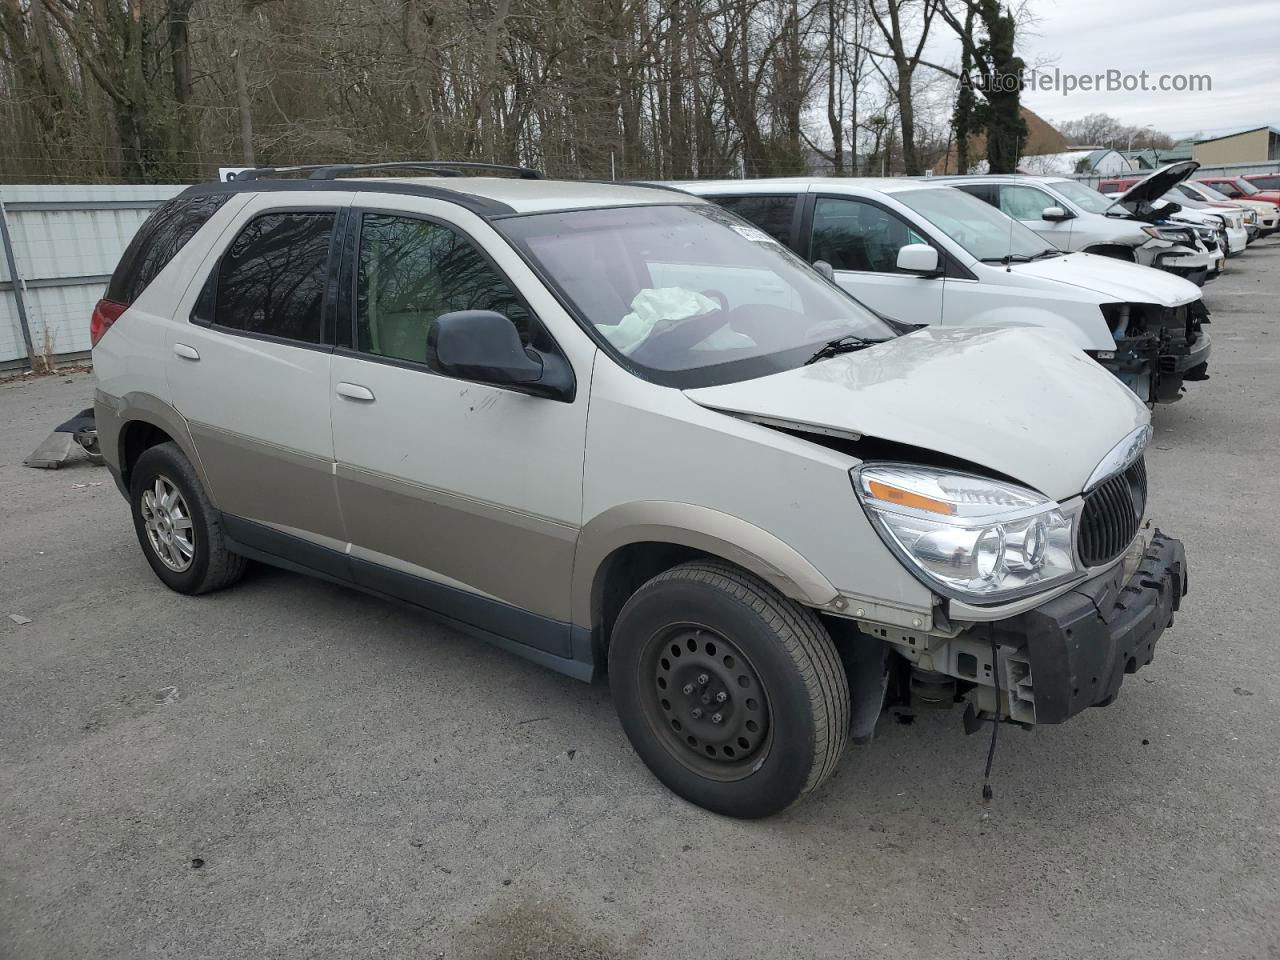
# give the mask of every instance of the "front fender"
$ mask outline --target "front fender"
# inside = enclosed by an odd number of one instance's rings
[[[1116,350],[1116,344],[1100,309],[1094,305],[1081,305],[1077,316],[1068,317],[1059,312],[1022,306],[1010,306],[985,311],[973,317],[968,325],[987,327],[1031,327],[1056,333],[1067,342],[1081,350]]]
[[[573,576],[572,603],[573,623],[585,627],[591,627],[602,595],[604,562],[618,549],[636,543],[665,543],[696,549],[725,559],[759,576],[789,598],[814,607],[831,603],[839,595],[835,586],[795,549],[770,533],[742,519],[703,506],[671,501],[642,501],[618,505],[599,514],[581,529],[576,551]]]

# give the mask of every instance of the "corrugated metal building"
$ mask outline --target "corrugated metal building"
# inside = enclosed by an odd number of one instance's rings
[[[133,234],[155,207],[185,189],[185,185],[3,185],[0,191],[3,218],[0,224],[0,260],[0,369],[26,367],[33,354],[62,361],[86,354],[89,349],[89,317],[111,273]]]

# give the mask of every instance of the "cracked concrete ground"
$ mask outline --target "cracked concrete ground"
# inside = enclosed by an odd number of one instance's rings
[[[1280,325],[1280,239],[1250,249],[1205,295],[1213,313],[1213,378],[1154,416],[1152,516],[1188,546],[1192,592],[1151,666],[1127,680],[1116,703],[1055,728],[1001,733],[992,805],[979,803],[986,737],[964,737],[958,712],[923,713],[912,726],[884,724],[872,746],[849,749],[834,781],[784,816],[749,824],[714,817],[671,796],[640,765],[615,722],[606,687],[580,685],[471,640],[406,609],[300,576],[259,567],[236,589],[194,600],[164,590],[143,561],[123,502],[104,471],[82,463],[54,473],[23,469],[21,461],[53,426],[90,401],[89,373],[0,385],[0,958],[321,957],[577,958],[796,957],[1274,958],[1280,955],[1280,642],[1272,633],[1280,619]]]

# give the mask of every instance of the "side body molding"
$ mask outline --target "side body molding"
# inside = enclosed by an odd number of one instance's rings
[[[590,628],[600,608],[604,584],[601,574],[606,560],[616,550],[635,543],[656,542],[688,547],[716,555],[756,574],[790,598],[812,606],[823,606],[837,598],[838,590],[799,552],[772,534],[740,518],[702,506],[672,501],[641,501],[614,506],[593,518],[581,530],[574,563],[572,612],[574,625]]]

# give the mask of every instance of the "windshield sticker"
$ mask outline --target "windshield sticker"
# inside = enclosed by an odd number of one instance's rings
[[[763,231],[755,227],[738,225],[734,224],[731,228],[745,238],[754,242],[767,243],[773,244],[779,242]]]

